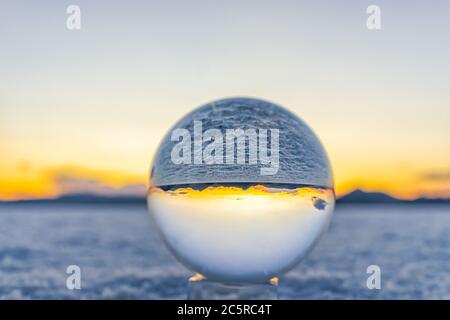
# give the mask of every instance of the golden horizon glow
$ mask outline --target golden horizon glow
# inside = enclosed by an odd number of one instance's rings
[[[0,176],[0,201],[13,201],[27,199],[50,198],[56,198],[64,194],[79,193],[101,193],[99,189],[106,189],[117,192],[119,196],[121,189],[129,186],[140,185],[144,183],[143,177],[135,174],[125,173],[118,171],[106,171],[95,169],[90,169],[71,165],[67,165],[49,169],[46,168],[41,170],[37,169],[25,168],[27,165],[23,165],[10,170],[8,175]]]
[[[244,188],[233,186],[210,186],[201,190],[193,189],[189,187],[185,188],[179,188],[175,190],[164,191],[164,190],[158,187],[151,187],[149,193],[150,194],[155,192],[160,194],[160,192],[177,195],[181,195],[185,197],[193,198],[224,197],[235,197],[239,198],[244,195],[259,196],[269,196],[274,198],[279,197],[292,197],[316,195],[323,189],[323,193],[326,190],[322,188],[301,187],[293,189],[274,188],[265,186],[260,184],[257,184],[244,189]]]
[[[137,194],[144,196],[146,187],[148,183],[148,177],[145,173],[140,175],[132,173],[125,173],[121,171],[90,169],[79,166],[69,165],[57,167],[50,169],[46,168],[41,170],[27,168],[27,164],[21,163],[13,170],[9,170],[7,175],[0,176],[0,201],[13,201],[27,199],[54,198],[66,194],[74,193],[62,186],[61,180],[66,178],[80,184],[80,188],[84,187],[85,181],[95,184],[93,188],[85,190],[86,193],[97,193],[97,186],[117,191],[117,195],[121,195],[121,189],[133,185],[142,185]],[[429,180],[413,175],[405,175],[399,174],[386,177],[382,172],[368,170],[369,174],[357,178],[350,176],[336,179],[335,192],[338,198],[356,189],[360,189],[369,192],[382,192],[400,199],[413,199],[421,197],[438,198],[450,198],[450,189],[446,179],[438,180]],[[199,196],[214,192],[216,195],[220,193],[221,189],[212,189],[208,188],[201,191],[178,189],[177,192],[187,191],[191,196]],[[254,185],[250,191],[255,194],[267,192],[263,188]],[[237,193],[243,190],[239,188],[232,189],[222,189],[222,192],[229,194],[233,190]],[[302,192],[306,192],[307,188],[301,188]],[[81,188],[78,193],[84,193]]]

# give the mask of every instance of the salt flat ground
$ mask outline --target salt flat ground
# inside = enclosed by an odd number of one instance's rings
[[[9,205],[0,207],[0,299],[182,299],[186,297],[187,279],[192,273],[179,264],[164,247],[144,206],[74,205]],[[309,257],[293,270],[281,278],[279,292],[281,299],[450,299],[450,207],[443,205],[348,205],[338,207],[329,231]],[[373,264],[380,265],[382,272],[382,290],[368,290],[366,286],[366,267]],[[74,264],[81,267],[82,290],[69,291],[66,287],[66,267]]]

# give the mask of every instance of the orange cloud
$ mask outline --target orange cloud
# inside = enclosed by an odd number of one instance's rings
[[[90,179],[84,179],[76,177],[64,175],[55,178],[55,183],[60,194],[81,194],[86,193],[107,196],[145,196],[146,190],[145,184],[134,184],[119,186],[113,186],[109,185],[104,182],[98,180]]]
[[[15,175],[10,175],[6,177],[0,178],[0,200],[11,200],[41,198],[50,198],[59,196],[65,194],[72,194],[89,193],[93,194],[114,196],[123,195],[145,195],[146,185],[146,177],[133,175],[116,171],[106,171],[93,169],[72,165],[67,165],[39,170],[35,169],[32,170],[28,169],[24,171],[21,164],[20,171]]]

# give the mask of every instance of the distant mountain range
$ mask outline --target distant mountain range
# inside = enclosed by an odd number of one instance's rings
[[[41,199],[10,201],[4,202],[0,201],[0,205],[3,204],[7,205],[10,204],[71,204],[107,204],[130,205],[142,205],[146,204],[146,198],[139,196],[107,196],[91,194],[75,194],[71,195],[64,195],[57,198]]]
[[[135,196],[106,196],[90,194],[74,194],[72,195],[66,195],[53,199],[44,199],[22,200],[9,202],[4,202],[0,201],[0,204],[8,205],[21,203],[19,204],[105,204],[128,205],[145,205],[146,201],[145,197]],[[355,190],[352,192],[343,196],[337,200],[337,204],[450,204],[450,199],[444,199],[420,198],[413,200],[402,200],[394,198],[384,193],[374,192],[367,192],[360,190]]]
[[[348,194],[343,196],[338,199],[338,204],[396,204],[450,204],[450,199],[448,198],[441,199],[429,198],[420,198],[413,200],[403,200],[392,197],[384,193],[376,192],[367,192],[357,189]]]

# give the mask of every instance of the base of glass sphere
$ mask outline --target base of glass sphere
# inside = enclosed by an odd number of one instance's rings
[[[205,278],[201,274],[197,274],[189,278],[187,298],[189,300],[212,300],[210,299],[219,300],[278,300],[278,278],[274,277],[265,283],[251,284],[228,284],[211,281]]]

